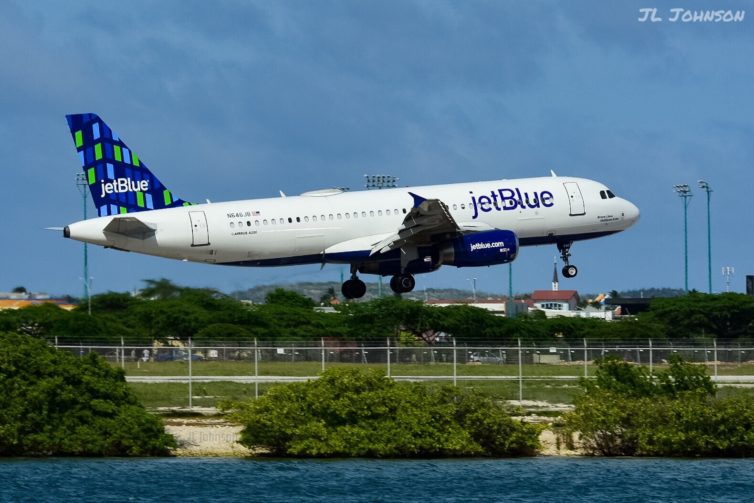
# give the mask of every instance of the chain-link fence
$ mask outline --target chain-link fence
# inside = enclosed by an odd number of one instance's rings
[[[593,375],[595,361],[610,355],[648,367],[651,372],[667,364],[674,354],[691,362],[708,366],[710,376],[721,384],[754,384],[754,345],[706,343],[655,343],[651,340],[627,343],[582,341],[581,345],[559,344],[542,346],[520,343],[501,345],[465,345],[449,343],[431,346],[402,346],[387,340],[382,344],[322,340],[314,342],[269,343],[265,342],[194,344],[190,341],[171,345],[104,345],[100,344],[56,345],[61,349],[79,355],[96,353],[123,368],[129,381],[136,383],[179,383],[188,385],[188,406],[193,404],[192,383],[234,382],[254,386],[254,396],[259,396],[261,385],[312,379],[328,368],[350,366],[382,369],[388,376],[398,380],[437,381],[485,388],[499,396],[513,400],[530,400],[569,401],[578,389],[578,378]]]

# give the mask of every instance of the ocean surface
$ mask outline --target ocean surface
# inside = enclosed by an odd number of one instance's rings
[[[0,501],[85,501],[188,502],[221,501],[307,502],[332,501],[340,503],[394,501],[406,502],[565,501],[593,502],[616,501],[654,501],[659,502],[688,501],[731,502],[754,500],[754,460],[707,460],[563,458],[542,457],[527,459],[499,460],[322,460],[268,460],[201,458],[134,459],[0,459]]]

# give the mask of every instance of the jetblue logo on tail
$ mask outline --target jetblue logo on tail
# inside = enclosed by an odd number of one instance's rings
[[[147,192],[149,189],[149,183],[147,180],[135,181],[125,178],[118,178],[110,182],[102,181],[100,185],[101,191],[100,197],[103,197],[107,194],[133,192],[138,192],[136,191]]]
[[[95,205],[100,216],[117,215],[127,213],[188,205],[191,204],[174,196],[154,175],[147,167],[143,160],[127,146],[123,140],[95,114],[68,114],[67,119],[70,131]]]

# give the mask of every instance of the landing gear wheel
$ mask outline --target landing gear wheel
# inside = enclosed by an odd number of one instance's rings
[[[349,299],[353,299],[360,298],[364,296],[366,292],[366,286],[364,282],[357,278],[353,278],[348,280],[344,282],[341,289],[343,296]]]
[[[409,292],[413,290],[415,286],[415,280],[413,276],[409,274],[399,274],[392,277],[390,281],[390,286],[394,293],[405,293]]]
[[[576,266],[572,265],[567,265],[563,267],[562,272],[563,276],[567,278],[571,278],[575,277],[578,273],[578,270]]]

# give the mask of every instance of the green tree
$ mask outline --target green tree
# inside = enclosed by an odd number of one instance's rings
[[[267,294],[265,299],[265,303],[298,308],[313,309],[316,304],[311,298],[292,291],[286,290],[278,288]]]
[[[160,420],[146,412],[131,393],[121,371],[94,354],[79,358],[69,353],[52,348],[43,341],[19,334],[2,333],[0,337],[0,437],[0,456],[41,456],[54,455],[77,456],[129,456],[166,455],[176,444],[172,436],[166,434]]]
[[[145,287],[139,292],[139,296],[145,299],[157,299],[162,300],[178,298],[185,289],[175,284],[171,281],[165,278],[159,279],[144,279]]]
[[[736,293],[708,294],[693,292],[683,296],[670,298],[657,298],[652,300],[649,312],[641,314],[640,318],[661,324],[668,337],[672,339],[689,339],[702,337],[726,339],[736,339],[754,336],[753,326],[754,320],[754,297]]]

